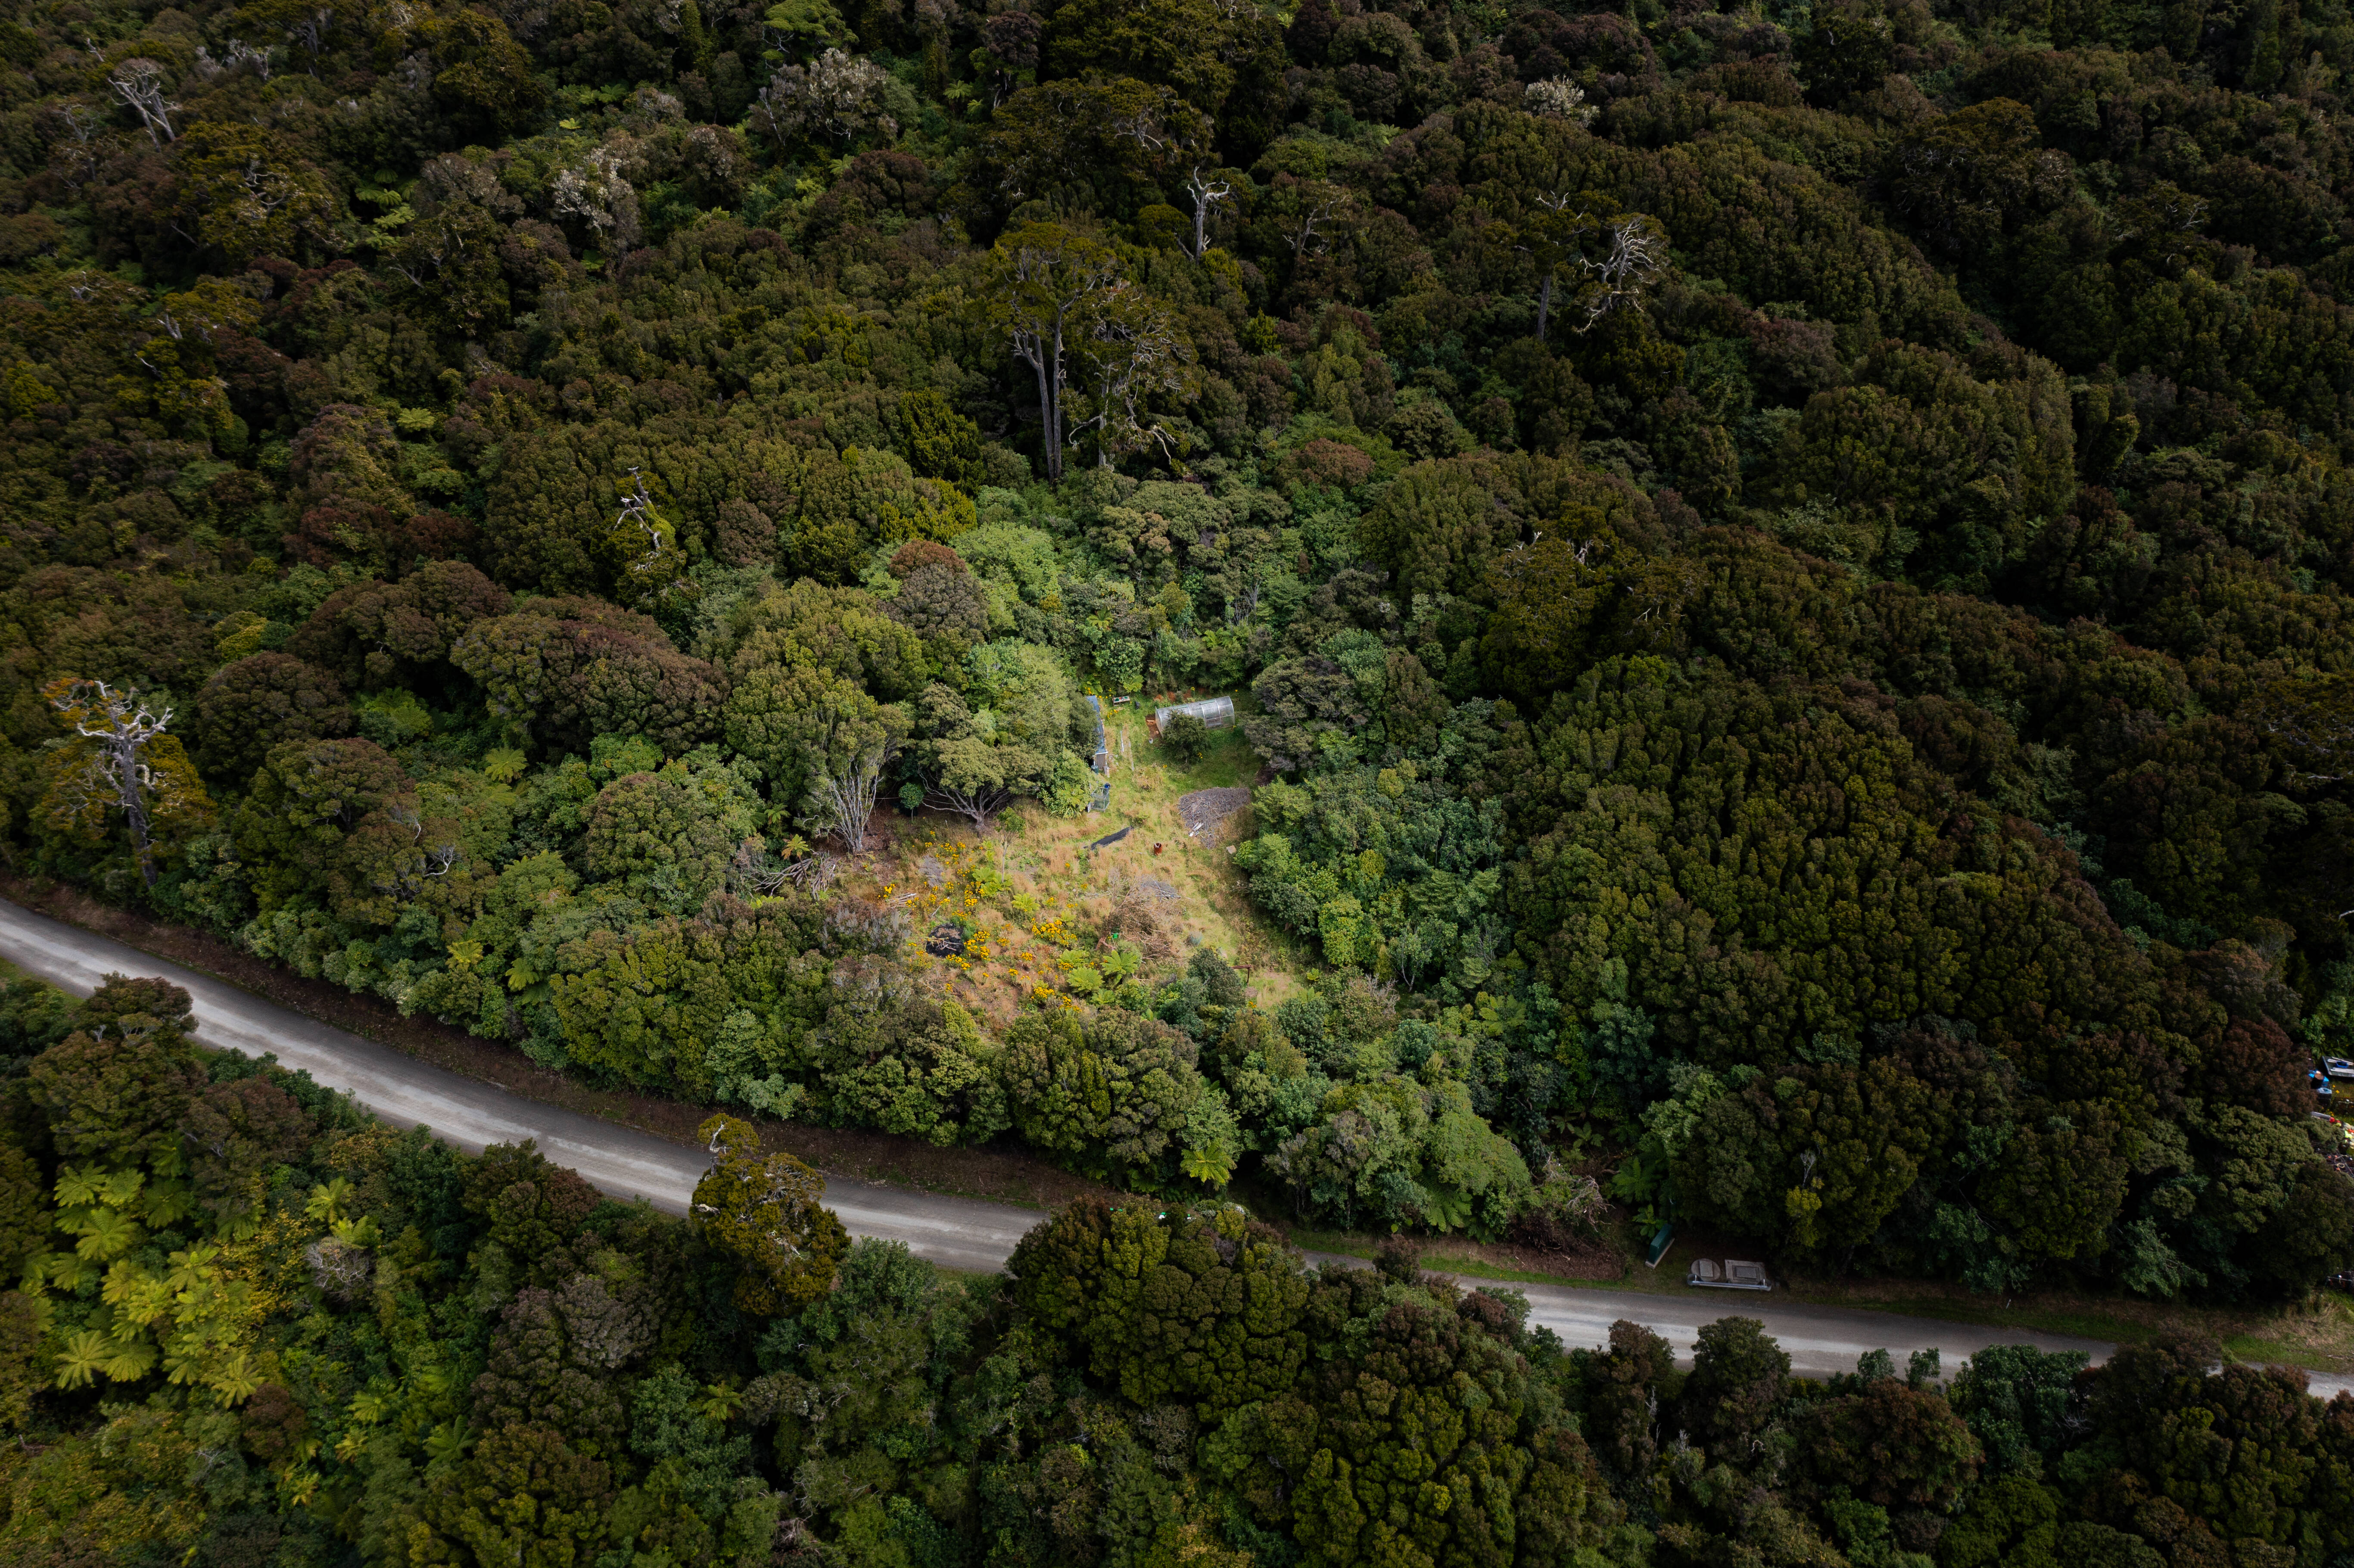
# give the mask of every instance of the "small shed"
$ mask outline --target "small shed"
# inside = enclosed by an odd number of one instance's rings
[[[1236,719],[1233,698],[1229,696],[1220,696],[1190,703],[1161,707],[1155,712],[1150,732],[1156,740],[1172,719],[1179,716],[1189,716],[1200,720],[1205,726],[1214,729],[1235,726]]]

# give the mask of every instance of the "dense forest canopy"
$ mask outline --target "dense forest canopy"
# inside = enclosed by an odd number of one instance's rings
[[[0,1178],[0,1560],[31,1568],[2331,1568],[2354,1550],[2354,1397],[2310,1398],[2297,1372],[2222,1364],[2212,1340],[2162,1338],[2088,1369],[2084,1356],[1996,1346],[1959,1367],[1870,1351],[1851,1374],[1807,1381],[1756,1320],[1730,1316],[1702,1328],[1689,1368],[1649,1330],[1620,1320],[1603,1345],[1567,1351],[1511,1288],[1464,1289],[1393,1243],[1375,1267],[1308,1270],[1280,1233],[1230,1203],[1080,1201],[1038,1224],[1001,1275],[954,1277],[875,1239],[852,1244],[816,1199],[817,1174],[723,1115],[704,1128],[716,1154],[686,1224],[609,1200],[525,1143],[463,1158],[418,1128],[398,1134],[299,1074],[191,1047],[186,994],[160,980],[114,977],[85,1001],[23,980],[0,985],[7,1133]]]
[[[1804,1266],[2232,1300],[2296,1294],[2354,1260],[2354,1198],[2306,1074],[2354,1033],[2354,483],[2343,101],[2354,22],[2337,5],[1836,0],[1756,8],[1078,0],[1046,5],[658,0],[155,6],[59,0],[0,23],[0,811],[12,866],[94,889],[606,1085],[957,1144],[1008,1138],[1127,1190],[1203,1199],[1230,1184],[1328,1224],[1497,1235],[1571,1226],[1611,1195]],[[1256,797],[1230,858],[1267,940],[1180,943],[1141,914],[1084,908],[1067,854],[1013,864],[987,834],[1087,819],[1104,705],[1181,689],[1239,694]],[[1177,764],[1237,740],[1175,726],[1155,754]]]

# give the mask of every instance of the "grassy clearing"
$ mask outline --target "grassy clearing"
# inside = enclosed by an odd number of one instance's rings
[[[1258,761],[1238,731],[1228,729],[1199,760],[1185,764],[1146,738],[1144,701],[1107,714],[1111,791],[1103,810],[1073,818],[1054,817],[1031,801],[1018,802],[981,834],[962,819],[934,811],[891,821],[888,841],[843,878],[846,890],[904,911],[916,930],[917,959],[945,993],[1000,1026],[1025,1005],[1070,1005],[1117,980],[1127,965],[1146,979],[1180,966],[1199,945],[1216,948],[1244,975],[1255,1003],[1271,1008],[1298,989],[1306,957],[1292,940],[1267,927],[1253,913],[1230,850],[1248,832],[1248,807],[1195,838],[1186,835],[1177,801],[1194,790],[1249,784]],[[967,940],[963,956],[936,958],[920,951],[927,936],[951,923]],[[1125,829],[1128,836],[1100,848],[1092,845]]]

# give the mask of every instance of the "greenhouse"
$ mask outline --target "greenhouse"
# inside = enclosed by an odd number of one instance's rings
[[[1172,720],[1181,716],[1194,717],[1211,728],[1234,727],[1236,718],[1233,697],[1219,696],[1209,699],[1161,707],[1155,711],[1150,731],[1156,739]]]

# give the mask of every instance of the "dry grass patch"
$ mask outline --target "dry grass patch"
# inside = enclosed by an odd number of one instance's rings
[[[1024,1006],[1075,1006],[1132,972],[1150,978],[1181,966],[1201,946],[1224,953],[1244,977],[1255,1004],[1271,1008],[1299,990],[1309,956],[1256,916],[1230,851],[1250,830],[1246,790],[1258,763],[1238,731],[1225,731],[1199,760],[1184,764],[1147,739],[1142,712],[1121,706],[1106,717],[1111,787],[1104,809],[1074,818],[1054,817],[1032,801],[1018,802],[983,834],[961,819],[933,811],[892,821],[880,845],[840,878],[843,891],[890,907],[909,921],[912,960],[948,995],[1001,1028]],[[1234,791],[1206,825],[1197,810],[1191,825],[1180,802],[1203,791]],[[925,942],[953,925],[963,951],[927,953]]]

